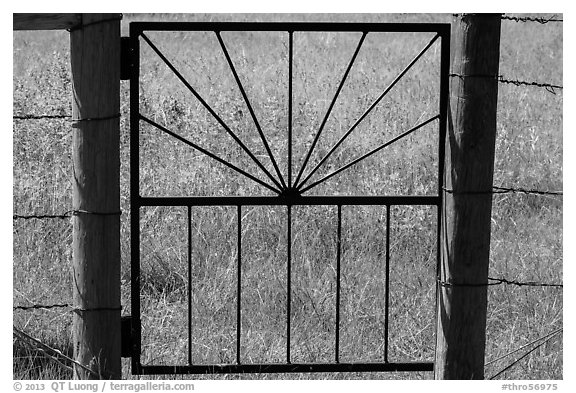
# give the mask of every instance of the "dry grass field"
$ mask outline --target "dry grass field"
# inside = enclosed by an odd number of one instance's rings
[[[185,207],[150,207],[141,210],[141,296],[143,364],[185,364],[187,360],[187,212]],[[389,352],[390,361],[432,361],[435,343],[436,212],[434,206],[391,207],[390,333]],[[237,209],[232,207],[192,208],[192,356],[195,363],[224,363],[236,361],[236,313]],[[242,207],[242,362],[284,362],[286,339],[286,207]],[[293,207],[292,218],[292,358],[294,362],[328,362],[334,359],[336,227],[336,206]],[[494,185],[506,187],[559,191],[563,190],[562,91],[500,83]],[[381,361],[383,355],[386,207],[342,207],[342,267],[340,361]],[[493,195],[493,208],[490,276],[520,282],[563,283],[562,196],[513,193]],[[13,214],[59,214],[72,209],[71,131],[67,119],[13,121]],[[140,193],[145,196],[226,195],[274,195],[270,191],[142,122],[140,152]],[[437,120],[307,192],[311,195],[434,195],[437,191],[437,125]],[[295,178],[361,34],[296,33],[294,40],[293,173]],[[287,173],[287,33],[223,33],[222,35],[283,176]],[[148,35],[272,174],[272,166],[217,41],[213,33],[152,33]],[[267,177],[225,132],[144,41],[142,45],[140,113],[262,179]],[[313,176],[309,184],[438,113],[439,45],[435,44]],[[13,305],[71,303],[71,219],[19,220],[13,222]],[[536,345],[498,359],[563,326],[562,287],[497,285],[489,287],[486,360],[486,377],[494,375]],[[412,58],[433,38],[431,34],[369,34],[307,166],[306,175]],[[14,114],[71,114],[68,32],[13,32]],[[503,21],[500,74],[508,78],[562,84],[563,35],[561,23],[538,24]],[[450,22],[451,15],[126,15],[122,23],[125,35],[129,21],[259,21]],[[123,314],[130,314],[129,82],[122,82],[121,152],[122,292]],[[61,352],[71,354],[71,313],[66,307],[14,312],[14,325]],[[563,379],[563,335],[558,335],[500,376],[504,379]],[[14,338],[14,379],[69,379],[71,373]],[[430,379],[433,373],[400,373],[229,375],[208,378],[309,378]],[[128,360],[123,367],[123,378],[131,378]]]

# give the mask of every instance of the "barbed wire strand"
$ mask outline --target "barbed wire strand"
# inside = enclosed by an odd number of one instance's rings
[[[44,309],[63,308],[68,308],[73,306],[69,304],[54,304],[50,305],[34,304],[35,305],[27,306],[15,306],[14,305],[13,310],[23,310],[25,311],[37,309]]]
[[[33,344],[41,351],[47,355],[51,358],[50,354],[60,357],[69,362],[81,368],[90,373],[96,377],[100,378],[100,375],[84,365],[69,357],[65,355],[60,351],[49,346],[45,344],[39,340],[29,335],[15,326],[13,326],[13,331],[15,335],[23,341],[27,342],[32,345]]]
[[[494,283],[490,283],[493,285],[507,284],[510,285],[523,286],[546,287],[558,287],[563,288],[563,284],[553,283],[541,283],[533,281],[525,282],[521,282],[513,280],[509,280],[502,278],[494,278],[488,277],[489,280],[497,281]]]
[[[510,369],[537,349],[539,348],[555,337],[558,332],[555,332],[557,333],[549,337],[544,341],[538,345],[533,348],[525,354],[497,373],[488,379],[492,380],[496,378],[502,374]]]
[[[29,120],[52,119],[64,119],[70,121],[74,123],[90,121],[99,121],[116,119],[121,117],[121,113],[118,113],[107,116],[98,117],[80,118],[74,118],[70,115],[60,114],[54,114],[34,115],[30,114],[20,115],[13,115],[13,120]]]
[[[492,191],[459,191],[459,192],[443,187],[443,191],[451,194],[460,195],[503,194],[510,193],[517,193],[547,196],[563,196],[563,191],[547,191],[532,189],[503,187],[493,186]],[[24,219],[24,220],[35,219],[65,219],[78,214],[109,215],[121,215],[123,212],[111,212],[107,213],[103,212],[91,212],[83,210],[71,210],[61,214],[32,214],[28,215],[16,214],[13,215],[13,220]]]
[[[30,215],[21,215],[17,214],[13,215],[13,220],[24,219],[24,220],[37,219],[66,219],[72,217],[70,216],[72,215],[67,212],[66,213],[59,215],[34,214]]]
[[[562,196],[564,192],[560,191],[548,191],[532,189],[518,188],[501,187],[497,186],[493,186],[491,191],[457,191],[444,187],[441,189],[444,191],[451,194],[460,195],[481,195],[496,194],[519,193],[531,195],[552,196]]]
[[[473,78],[481,78],[492,79],[496,80],[501,83],[507,84],[511,84],[517,86],[531,86],[535,87],[544,88],[549,92],[556,95],[556,89],[561,90],[563,89],[563,86],[540,82],[531,81],[527,81],[507,79],[502,75],[471,74],[465,75],[466,74],[451,73],[448,77],[456,77],[462,79],[466,77]]]
[[[13,116],[13,120],[29,120],[50,119],[71,119],[72,115],[56,115],[58,114],[51,115],[47,114],[43,115],[33,115],[27,114],[29,115],[15,115]]]
[[[545,191],[533,189],[515,188],[509,188],[505,187],[493,186],[493,194],[516,193],[532,194],[539,195],[555,195],[559,196],[563,195],[563,191]]]
[[[505,358],[517,352],[521,351],[521,350],[534,344],[539,341],[543,340],[553,335],[554,335],[563,330],[563,328],[559,328],[543,336],[538,338],[508,353],[490,361],[484,364],[487,366]]]
[[[509,280],[502,278],[496,278],[488,277],[488,279],[494,282],[480,283],[456,283],[443,281],[438,278],[437,280],[440,286],[448,288],[453,287],[485,287],[489,286],[502,285],[502,284],[519,286],[544,287],[556,287],[563,288],[563,284],[553,283],[541,283],[533,281],[523,282],[513,280]]]
[[[61,214],[54,215],[48,214],[35,214],[27,215],[13,214],[13,220],[22,219],[26,220],[33,219],[64,219],[81,214],[96,215],[104,216],[121,215],[122,213],[121,211],[115,212],[95,212],[83,210],[71,210]]]
[[[61,361],[55,356],[49,354],[41,349],[40,349],[32,343],[28,341],[22,336],[18,333],[14,331],[14,334],[18,340],[31,349],[42,353],[42,355],[55,362],[67,370],[73,373],[73,368],[67,365]],[[22,356],[18,358],[24,358],[24,359],[28,356]]]
[[[74,307],[70,304],[53,304],[49,305],[37,304],[27,306],[14,306],[13,308],[14,312],[16,310],[28,311],[32,310],[43,309],[47,310],[55,308],[71,308],[70,312],[80,313],[81,312],[107,311],[122,311],[122,306],[116,307],[100,307],[84,308]]]
[[[561,19],[556,19],[556,15],[553,15],[553,16],[549,18],[537,17],[520,17],[505,15],[501,15],[501,19],[505,20],[509,20],[517,22],[536,22],[540,24],[545,24],[551,22],[563,22],[563,20]]]

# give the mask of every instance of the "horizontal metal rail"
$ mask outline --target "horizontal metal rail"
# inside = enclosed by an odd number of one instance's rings
[[[383,206],[402,205],[431,205],[438,206],[441,201],[440,196],[432,196],[303,196],[299,197],[281,196],[204,196],[182,197],[139,197],[135,203],[139,206],[264,206],[286,206],[309,205],[379,205]]]
[[[258,31],[288,31],[311,32],[426,32],[449,33],[450,29],[450,25],[441,23],[337,23],[315,22],[132,22],[130,24],[131,30],[131,34],[146,31]]]
[[[407,362],[405,363],[294,363],[288,364],[284,363],[272,364],[232,364],[210,365],[177,365],[173,366],[167,365],[143,366],[138,370],[140,375],[165,374],[205,374],[228,373],[304,373],[327,372],[397,372],[420,371],[434,371],[434,364],[431,362]]]

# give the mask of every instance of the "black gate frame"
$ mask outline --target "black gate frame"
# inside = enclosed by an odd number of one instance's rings
[[[410,205],[437,206],[437,276],[439,271],[440,251],[440,234],[445,147],[444,143],[446,134],[449,82],[450,40],[450,24],[432,23],[302,23],[264,22],[251,23],[233,22],[131,22],[130,27],[129,49],[130,55],[130,191],[131,213],[131,343],[132,373],[136,375],[163,374],[248,373],[412,371],[434,371],[434,362],[416,362],[392,363],[388,361],[389,235],[391,206]],[[269,176],[278,187],[277,196],[181,197],[141,197],[139,190],[139,123],[144,121],[190,145],[196,149],[200,148],[139,114],[139,46],[141,37],[151,44],[144,34],[145,31],[207,31],[216,33],[227,57],[227,53],[218,33],[225,31],[280,31],[289,33],[289,97],[288,187],[280,175],[281,186]],[[239,218],[243,206],[286,206],[288,223],[287,258],[287,336],[286,363],[258,364],[244,364],[240,362],[240,308],[241,253],[238,251],[237,340],[236,364],[193,364],[191,357],[191,315],[188,316],[189,325],[188,334],[188,365],[141,365],[140,275],[140,208],[151,206],[186,206],[188,213],[188,265],[190,270],[191,225],[191,206],[236,206]],[[294,32],[359,32],[363,35],[334,99],[333,105],[364,38],[370,32],[428,32],[437,34],[431,42],[397,78],[396,83],[438,37],[441,41],[439,113],[435,116],[315,183],[301,188],[311,175],[298,184],[301,175],[322,129],[322,125],[310,150],[296,181],[292,183],[291,149],[292,87],[292,37]],[[290,358],[290,322],[291,208],[298,205],[334,205],[338,207],[336,300],[335,363],[291,363]],[[386,272],[385,335],[384,362],[345,363],[339,362],[339,315],[341,212],[343,205],[373,205],[386,206]],[[320,182],[434,120],[439,120],[438,173],[438,194],[430,196],[302,196],[303,192]],[[238,219],[238,246],[240,251],[241,236],[240,219]],[[231,64],[234,74],[243,94],[242,87]],[[190,276],[187,290],[190,297]],[[276,165],[272,156],[270,157],[279,175]],[[313,172],[323,163],[323,159]]]

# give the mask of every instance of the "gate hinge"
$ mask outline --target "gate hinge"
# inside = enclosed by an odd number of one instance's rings
[[[121,316],[121,357],[128,358],[132,357],[132,316]]]
[[[130,37],[121,37],[121,53],[120,58],[121,56],[120,80],[129,80],[132,68],[132,57],[130,43]]]

